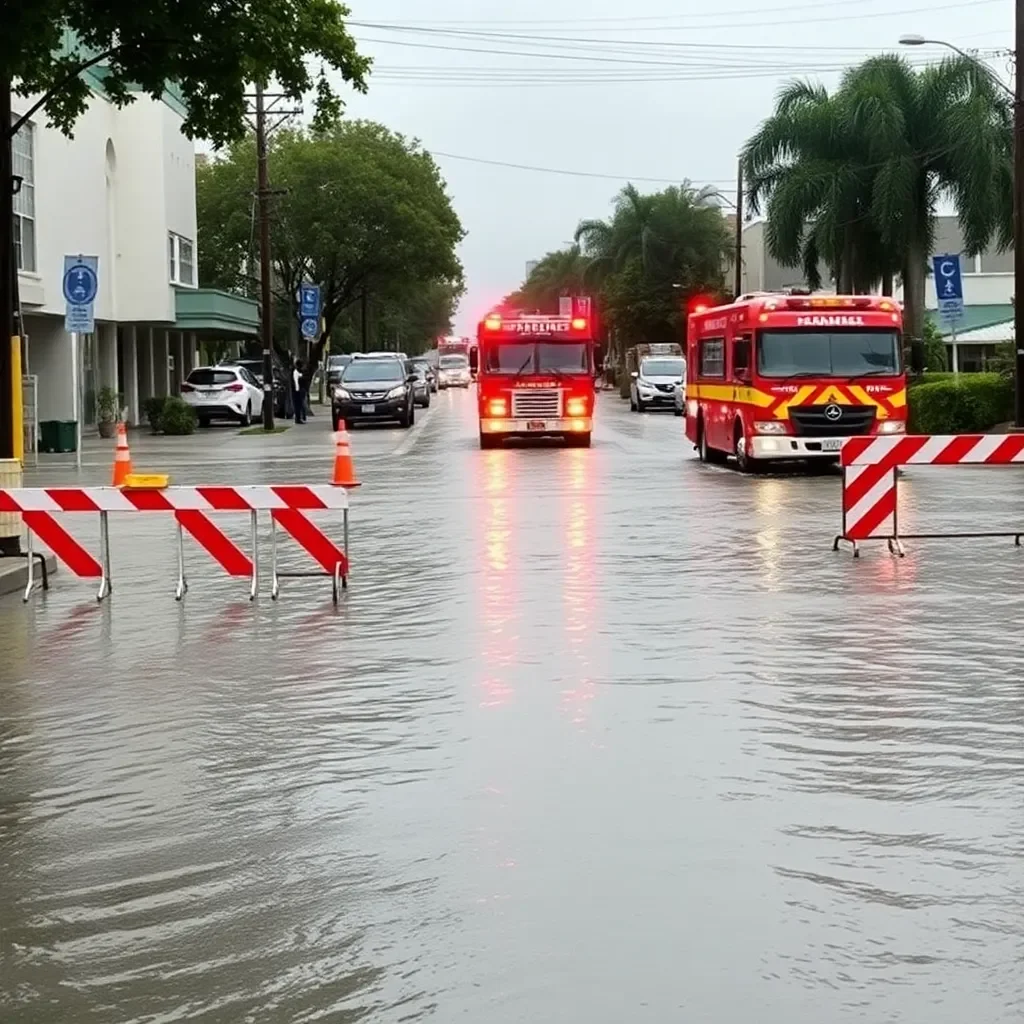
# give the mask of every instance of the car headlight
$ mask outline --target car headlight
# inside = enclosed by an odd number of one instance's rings
[[[781,422],[775,421],[756,421],[753,426],[756,433],[763,434],[770,434],[779,435],[787,433],[785,425]]]
[[[649,390],[653,389],[654,385],[641,378],[637,382],[639,387]]]
[[[389,399],[402,397],[408,392],[404,384],[389,391],[386,396]]]
[[[341,387],[335,387],[333,393],[334,398],[341,400],[347,400],[351,398],[350,393],[345,389]]]
[[[900,434],[906,432],[906,424],[904,421],[886,420],[878,423],[878,434]]]

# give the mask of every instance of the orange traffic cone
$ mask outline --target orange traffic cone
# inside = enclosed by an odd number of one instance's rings
[[[349,488],[360,486],[360,482],[356,477],[353,459],[351,454],[349,436],[343,419],[339,424],[339,428],[335,436],[336,447],[332,485]]]
[[[122,486],[125,480],[133,471],[130,453],[127,438],[126,426],[124,422],[118,421],[117,426],[115,457],[113,467],[112,485],[116,487]]]

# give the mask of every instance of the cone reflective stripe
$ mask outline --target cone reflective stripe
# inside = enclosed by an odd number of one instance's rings
[[[336,447],[332,485],[343,487],[356,487],[361,485],[356,477],[353,459],[351,454],[349,437],[344,421],[340,421],[338,430],[335,436]]]
[[[133,471],[127,437],[126,426],[124,422],[117,422],[116,445],[112,479],[112,485],[116,487],[121,486],[125,480]]]

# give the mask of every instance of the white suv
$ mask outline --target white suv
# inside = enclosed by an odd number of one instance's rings
[[[192,370],[181,387],[181,398],[194,409],[200,426],[206,427],[215,419],[234,419],[246,427],[255,419],[262,418],[263,402],[263,390],[251,372],[243,366],[218,366],[214,367],[202,367]]]

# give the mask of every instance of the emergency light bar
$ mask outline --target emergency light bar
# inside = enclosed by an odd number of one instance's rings
[[[590,324],[585,317],[566,318],[546,317],[528,317],[503,319],[500,314],[491,314],[483,320],[483,329],[489,332],[504,332],[512,334],[564,334],[570,331],[585,332]]]

